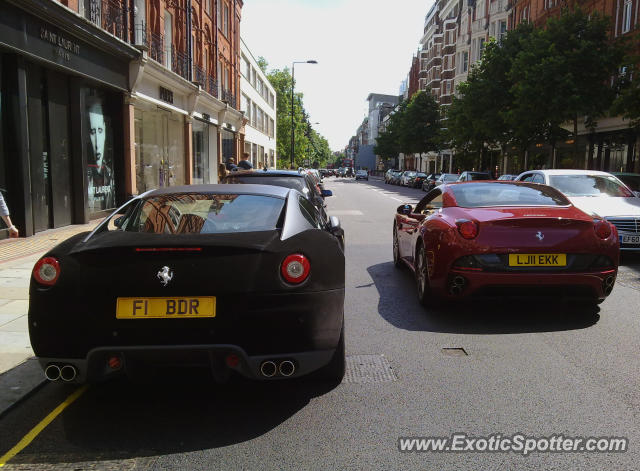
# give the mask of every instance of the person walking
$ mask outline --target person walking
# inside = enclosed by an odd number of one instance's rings
[[[11,220],[9,211],[3,196],[0,191],[0,216],[5,222],[8,227],[10,238],[15,238],[19,237],[19,232],[15,225],[14,226]]]
[[[243,159],[238,162],[237,166],[242,169],[245,170],[249,170],[253,169],[253,166],[249,160],[249,154],[245,152],[243,155]]]

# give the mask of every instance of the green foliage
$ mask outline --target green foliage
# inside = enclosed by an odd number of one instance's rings
[[[264,57],[263,56],[259,56],[256,62],[257,62],[257,64],[265,75],[267,74],[268,63]]]
[[[413,95],[402,115],[402,125],[399,135],[400,148],[406,153],[420,153],[438,150],[440,142],[440,113],[438,105],[433,96],[423,91],[419,91]]]
[[[404,125],[404,119],[408,103],[403,100],[398,106],[394,112],[389,116],[386,129],[379,133],[373,150],[375,154],[380,156],[385,159],[395,158],[401,151],[401,136]]]

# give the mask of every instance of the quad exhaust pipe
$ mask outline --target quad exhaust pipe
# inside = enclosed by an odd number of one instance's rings
[[[75,366],[68,364],[60,366],[55,364],[51,364],[46,367],[44,374],[46,378],[50,381],[56,381],[60,379],[66,382],[70,382],[76,379],[78,372]]]
[[[290,360],[283,360],[278,363],[272,360],[267,360],[262,363],[260,367],[260,371],[263,377],[269,378],[273,377],[277,374],[284,377],[288,377],[292,376],[295,372],[296,368],[294,362]]]
[[[449,289],[449,293],[452,295],[457,296],[461,295],[466,285],[466,280],[462,275],[457,275],[450,280]]]

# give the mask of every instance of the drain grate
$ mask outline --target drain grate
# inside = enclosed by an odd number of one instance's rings
[[[461,357],[469,356],[468,355],[468,354],[464,348],[460,347],[446,347],[442,348],[442,353],[448,356]]]
[[[389,382],[396,381],[397,378],[390,364],[384,355],[354,355],[346,357],[346,370],[344,380],[345,383],[370,383]]]

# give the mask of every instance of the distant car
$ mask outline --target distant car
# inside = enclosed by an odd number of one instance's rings
[[[396,170],[394,169],[389,169],[385,172],[384,179],[385,183],[390,183],[390,181],[392,177],[394,172],[396,172]]]
[[[403,173],[400,180],[400,185],[403,186],[409,186],[411,181],[416,176],[417,172],[409,170],[404,172]]]
[[[397,170],[392,173],[389,183],[393,184],[398,185],[402,176],[403,172],[404,171]]]
[[[640,174],[623,172],[611,172],[611,174],[615,176],[620,180],[632,190],[636,196],[640,197]]]
[[[423,191],[429,191],[433,188],[435,187],[435,183],[438,178],[440,177],[441,173],[430,173],[425,179],[424,178],[420,187]]]
[[[426,189],[424,184],[423,187],[423,191],[429,191],[432,189],[445,183],[452,183],[457,181],[460,175],[456,174],[444,173],[439,176],[434,182],[434,186],[427,188]]]
[[[355,179],[357,180],[361,179],[369,181],[368,180],[368,172],[365,170],[357,170],[356,172]]]
[[[636,197],[632,191],[617,178],[609,173],[591,170],[537,170],[525,172],[518,176],[517,181],[545,184],[557,189],[565,195],[574,205],[593,217],[605,218],[617,227],[620,245],[620,250],[640,252],[640,198]]]
[[[413,180],[413,182],[411,186],[414,188],[422,188],[422,185],[424,181],[428,178],[428,175],[422,172],[418,172]]]
[[[503,174],[497,179],[500,181],[514,181],[517,177],[519,175],[515,174]]]
[[[324,198],[334,195],[330,190],[325,190],[320,187],[314,176],[303,170],[299,171],[287,170],[256,170],[254,171],[235,171],[228,174],[221,180],[221,183],[230,184],[253,184],[282,186],[288,188],[295,189],[307,197],[320,213],[325,223],[329,222],[325,207]]]
[[[468,171],[464,171],[459,177],[457,181],[463,182],[468,181],[489,180],[493,180],[490,174],[486,172]]]
[[[611,293],[616,279],[619,257],[616,228],[606,220],[588,215],[574,206],[563,194],[551,187],[527,183],[483,181],[442,185],[429,192],[415,207],[407,203],[398,207],[393,222],[393,261],[396,266],[407,264],[415,274],[419,302],[425,305],[444,299],[519,297],[534,298],[541,296],[575,299],[591,304],[600,303]]]
[[[299,377],[314,372],[325,379],[340,380],[345,372],[344,317],[345,256],[338,240],[339,221],[333,217],[331,227],[325,227],[313,205],[297,190],[278,186],[217,184],[178,186],[149,191],[130,200],[90,232],[78,234],[53,248],[38,260],[32,272],[28,320],[31,346],[48,379],[70,383],[96,382],[125,374],[132,377],[158,367],[206,367],[217,381],[224,382],[234,373],[255,380],[274,380]],[[95,280],[110,280],[98,290]]]

